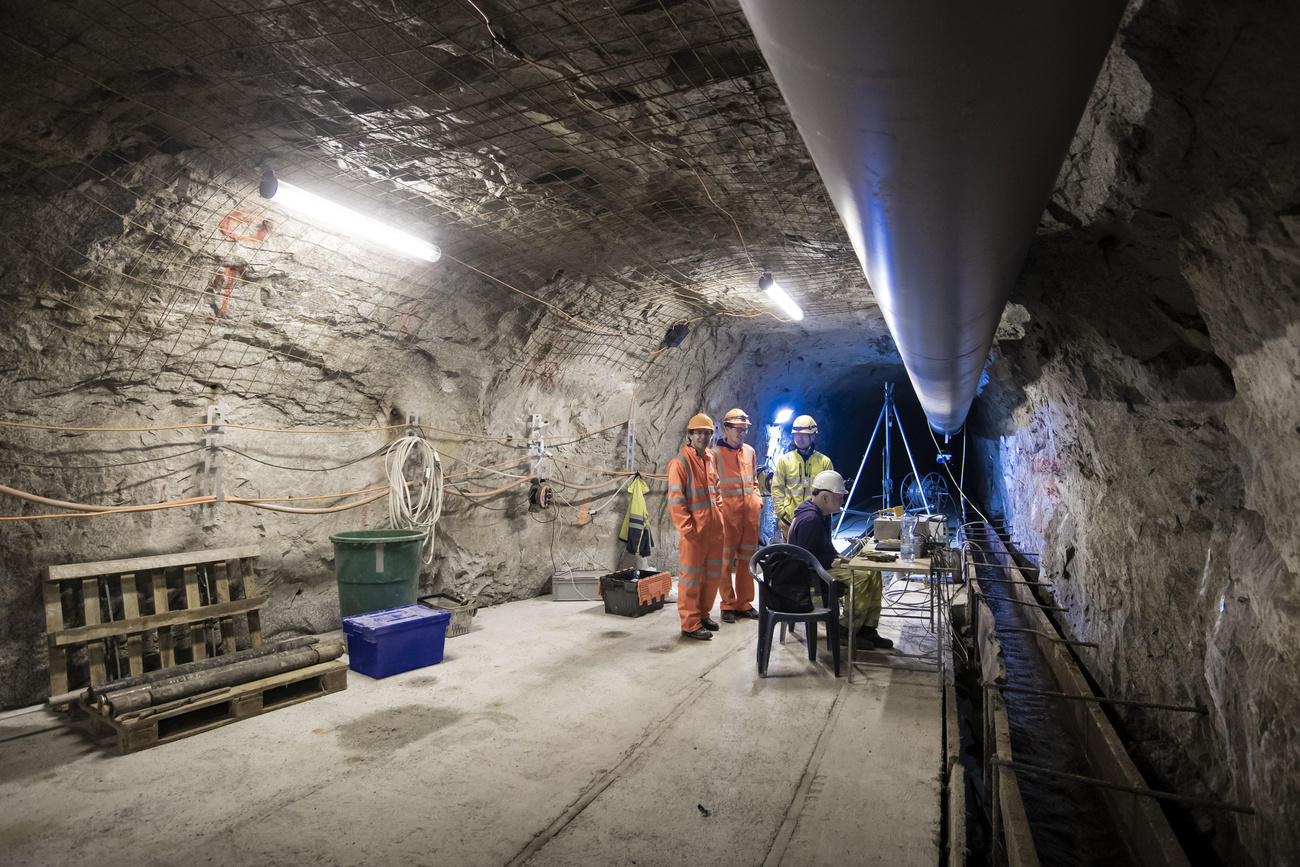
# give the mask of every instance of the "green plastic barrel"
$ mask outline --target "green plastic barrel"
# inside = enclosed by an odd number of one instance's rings
[[[420,554],[425,536],[423,532],[400,529],[343,531],[329,536],[334,545],[340,608],[342,617],[417,603]]]

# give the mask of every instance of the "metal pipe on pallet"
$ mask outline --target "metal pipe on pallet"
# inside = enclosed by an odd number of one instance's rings
[[[228,687],[338,658],[345,650],[343,643],[335,641],[281,651],[265,656],[230,663],[224,666],[195,671],[109,692],[98,692],[93,702],[107,715],[117,716],[223,687]]]
[[[61,707],[78,703],[84,700],[91,703],[97,703],[98,696],[104,693],[138,686],[199,671],[208,670],[241,661],[270,655],[315,643],[318,639],[314,636],[299,636],[256,648],[250,648],[231,654],[213,657],[86,687],[52,696],[46,701],[50,707]]]
[[[275,654],[315,644],[319,639],[314,636],[300,636],[283,640],[257,648],[250,648],[228,655],[216,656],[109,682],[88,688],[91,696],[146,684],[189,674],[194,672],[217,668],[233,663]]]

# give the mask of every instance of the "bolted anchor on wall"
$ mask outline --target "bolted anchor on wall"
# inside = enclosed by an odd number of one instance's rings
[[[213,507],[224,501],[223,486],[223,469],[222,450],[224,443],[224,406],[218,402],[208,406],[207,417],[207,427],[203,429],[204,462],[202,478],[207,480],[208,494],[214,497]]]

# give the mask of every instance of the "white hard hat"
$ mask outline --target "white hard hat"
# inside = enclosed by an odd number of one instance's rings
[[[848,492],[845,486],[843,477],[837,472],[832,470],[828,470],[819,473],[815,476],[812,482],[813,491],[824,490],[839,494],[847,494]]]

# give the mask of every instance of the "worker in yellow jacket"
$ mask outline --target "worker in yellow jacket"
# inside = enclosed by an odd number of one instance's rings
[[[720,589],[722,622],[735,622],[737,618],[758,619],[759,615],[752,605],[755,594],[755,586],[749,567],[750,558],[758,551],[759,520],[763,502],[756,477],[756,454],[754,449],[743,442],[750,425],[749,417],[743,410],[736,408],[728,411],[723,420],[723,435],[710,450],[714,457],[720,478],[723,524],[723,564]]]
[[[669,461],[667,505],[671,518],[681,537],[679,548],[678,610],[683,636],[698,640],[710,640],[713,632],[721,627],[709,616],[721,582],[723,545],[723,528],[718,476],[713,455],[707,450],[714,433],[714,423],[708,415],[699,412],[687,424],[687,444]]]
[[[832,461],[825,455],[815,450],[815,440],[818,430],[816,421],[809,415],[804,414],[796,418],[792,426],[794,448],[779,458],[776,463],[770,485],[771,494],[782,537],[786,540],[796,510],[812,493],[812,480],[820,473],[834,469]]]

